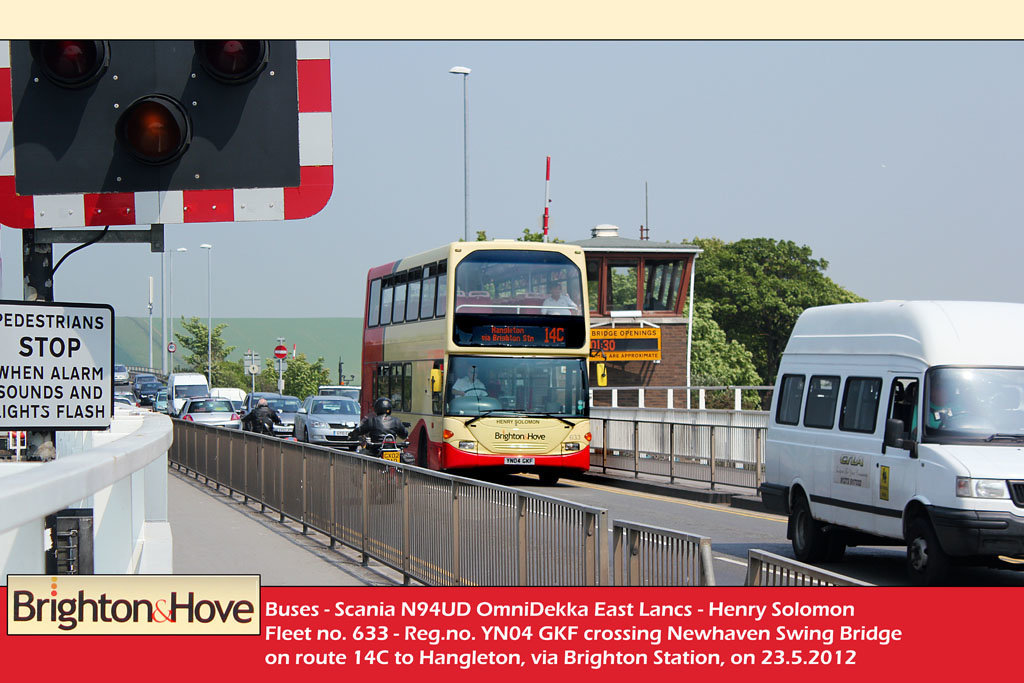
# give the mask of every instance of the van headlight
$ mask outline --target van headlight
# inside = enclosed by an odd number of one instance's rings
[[[964,477],[957,477],[956,482],[956,495],[959,497],[992,499],[1006,499],[1010,498],[1005,480],[995,479],[980,479]]]

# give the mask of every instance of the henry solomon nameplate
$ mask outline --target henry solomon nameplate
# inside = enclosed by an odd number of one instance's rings
[[[113,410],[113,367],[114,319],[113,309],[109,305],[0,301],[0,430],[31,429],[82,430],[109,428]]]

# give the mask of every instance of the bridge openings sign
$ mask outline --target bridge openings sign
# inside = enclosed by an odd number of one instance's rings
[[[113,411],[113,383],[114,313],[110,305],[9,301],[0,301],[0,430],[42,429],[65,430],[91,430],[109,428]]]

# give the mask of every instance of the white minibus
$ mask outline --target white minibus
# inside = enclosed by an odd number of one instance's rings
[[[1024,554],[1024,304],[973,302],[908,301],[848,304],[807,309],[797,321],[780,363],[767,434],[762,499],[770,510],[789,516],[787,534],[800,561],[839,560],[849,545],[907,544],[907,568],[914,583],[940,583],[953,563],[987,564],[1015,569]]]

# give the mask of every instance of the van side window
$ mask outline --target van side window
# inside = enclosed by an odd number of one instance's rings
[[[781,424],[798,425],[799,417],[803,394],[805,379],[804,375],[786,375],[782,377],[781,394],[777,405],[776,422]]]
[[[840,383],[840,378],[836,376],[812,376],[809,385],[804,416],[804,426],[816,428],[831,429],[834,424],[836,407]]]
[[[846,382],[840,416],[840,430],[867,433],[874,433],[876,425],[882,382],[881,378],[849,377]]]
[[[917,378],[902,377],[893,380],[889,400],[888,418],[901,420],[904,426],[903,439],[916,439],[918,427],[919,382]]]

